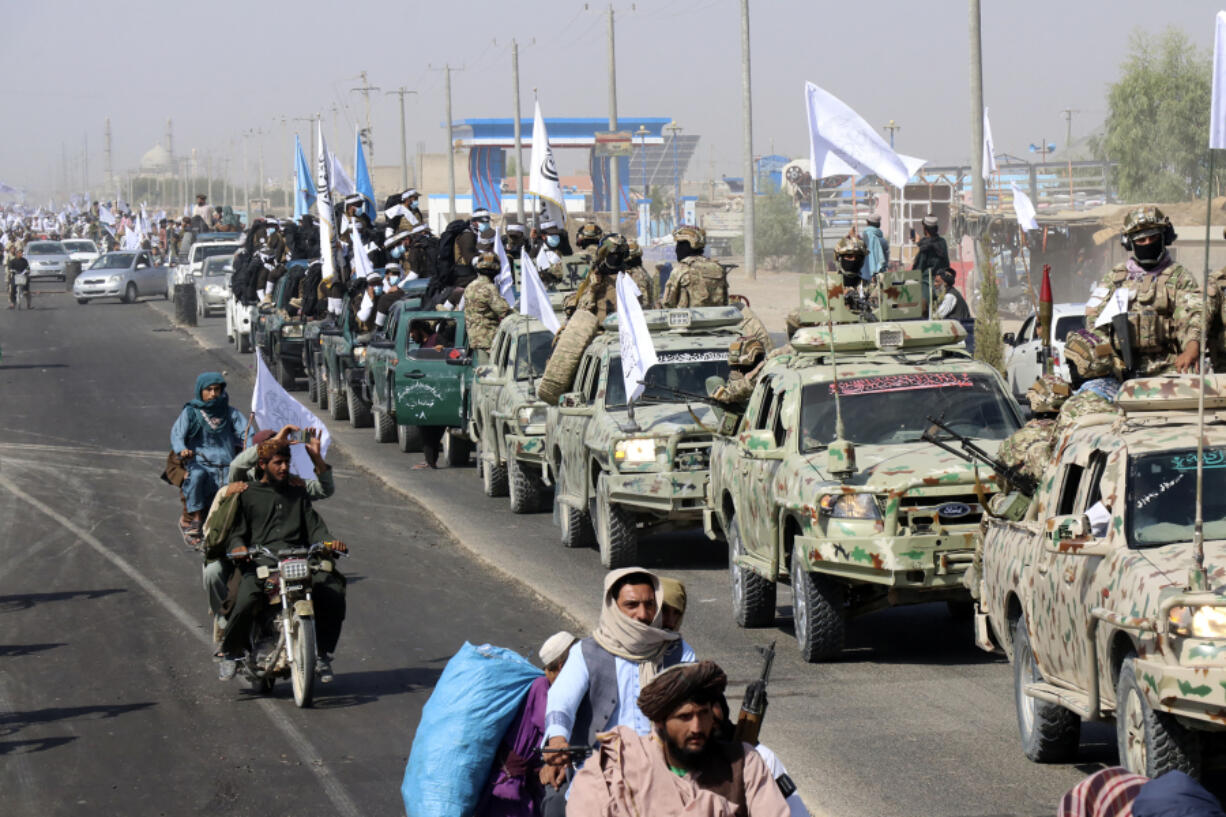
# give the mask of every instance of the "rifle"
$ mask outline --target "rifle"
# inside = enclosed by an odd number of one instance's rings
[[[765,648],[760,647],[756,648],[763,657],[763,666],[760,677],[747,686],[734,732],[735,740],[758,745],[760,731],[768,703],[766,689],[774,659],[776,642],[772,641],[769,647]]]
[[[1117,314],[1111,320],[1111,325],[1120,353],[1123,364],[1125,380],[1131,377],[1136,368],[1135,341],[1127,314]]]
[[[645,387],[645,394],[639,397],[638,401],[672,402],[663,396],[646,394],[647,391],[660,391],[686,402],[700,402],[708,405],[726,408],[725,404],[708,395],[683,390],[661,384],[650,384],[642,383]]]
[[[553,748],[547,747],[543,747],[538,750],[544,760],[548,754],[566,754],[570,762],[573,763],[585,760],[592,755],[595,747],[582,745],[568,745],[568,746]]]
[[[967,462],[979,462],[989,467],[1000,477],[1006,480],[1027,498],[1032,498],[1038,490],[1038,481],[1014,467],[990,455],[968,438],[954,431],[940,419],[929,416],[928,421],[932,424],[921,436],[922,441],[933,444]],[[938,438],[933,429],[942,430],[961,445],[961,450]]]

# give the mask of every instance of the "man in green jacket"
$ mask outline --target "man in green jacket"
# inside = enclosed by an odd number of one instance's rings
[[[290,478],[290,451],[288,443],[274,438],[259,445],[257,467],[258,481],[248,482],[238,497],[238,506],[227,544],[228,554],[262,545],[275,552],[283,548],[304,547],[333,539],[326,525],[313,508],[304,484]],[[313,572],[311,593],[315,611],[318,658],[316,672],[320,682],[332,681],[331,656],[338,642],[345,613],[345,578],[335,570]],[[265,601],[263,582],[256,575],[257,565],[244,558],[237,568],[242,574],[235,603],[223,635],[219,679],[232,679],[237,669],[236,661],[249,646],[251,625]],[[341,542],[333,542],[330,547],[343,552],[347,550]]]

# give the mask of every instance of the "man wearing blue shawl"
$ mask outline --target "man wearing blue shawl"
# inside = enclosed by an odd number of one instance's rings
[[[205,372],[198,376],[195,386],[195,398],[185,404],[171,431],[171,449],[179,455],[186,473],[182,488],[185,501],[185,513],[179,523],[188,540],[199,541],[204,519],[216,493],[226,482],[230,463],[236,453],[242,449],[248,422],[240,411],[229,406],[225,380],[219,372]]]

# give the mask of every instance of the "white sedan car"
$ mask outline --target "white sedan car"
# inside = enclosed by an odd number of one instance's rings
[[[1021,397],[1026,391],[1043,373],[1043,344],[1039,334],[1038,314],[1032,312],[1025,320],[1017,333],[1006,333],[1003,338],[1006,344],[1005,357],[1008,383],[1014,394]],[[1053,372],[1065,379],[1069,380],[1069,372],[1064,357],[1064,340],[1069,331],[1085,328],[1085,303],[1060,303],[1053,305]]]
[[[87,239],[64,239],[61,243],[69,255],[70,260],[80,262],[82,271],[86,269],[100,256],[99,249],[93,240]]]

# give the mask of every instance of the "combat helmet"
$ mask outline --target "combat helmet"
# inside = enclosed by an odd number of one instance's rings
[[[1084,379],[1091,379],[1109,376],[1114,372],[1112,348],[1108,341],[1092,331],[1080,329],[1068,332],[1065,342],[1064,353],[1066,362],[1075,368],[1079,376]]]
[[[733,340],[729,346],[728,364],[732,366],[753,367],[765,357],[766,350],[760,338],[749,336],[742,336]]]
[[[602,228],[594,222],[588,222],[580,227],[576,234],[576,246],[583,248],[593,245],[598,245],[604,234]]]
[[[492,271],[496,273],[501,269],[501,264],[497,255],[492,252],[485,252],[478,255],[473,262],[473,268],[480,272],[485,272]]]
[[[642,249],[636,239],[631,238],[627,240],[627,261],[628,265],[638,265],[642,259]]]
[[[1026,396],[1034,413],[1053,413],[1058,411],[1071,394],[1071,389],[1068,383],[1058,376],[1051,374],[1045,374],[1037,380],[1027,391]]]
[[[840,256],[851,255],[858,256],[862,258],[868,255],[868,251],[864,242],[860,237],[853,235],[849,235],[840,239],[835,246],[835,255]]]
[[[1130,243],[1134,239],[1150,235],[1163,234],[1164,244],[1169,245],[1174,241],[1175,237],[1173,227],[1169,219],[1158,207],[1150,205],[1134,207],[1125,215],[1123,234],[1126,242]]]
[[[628,256],[628,247],[626,239],[622,235],[615,233],[610,233],[601,240],[595,255],[595,264],[601,267],[607,260],[614,269],[620,269]]]
[[[695,253],[701,253],[705,246],[705,233],[700,227],[692,225],[680,225],[672,234],[675,243],[687,242]]]

